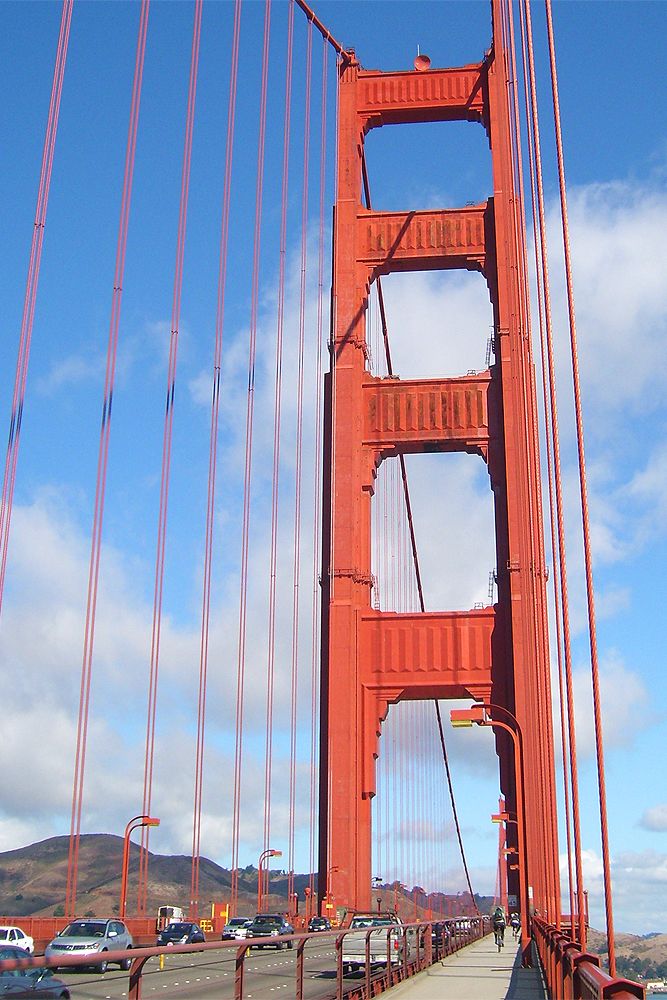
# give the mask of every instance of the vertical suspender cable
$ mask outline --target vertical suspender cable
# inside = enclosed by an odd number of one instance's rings
[[[312,24],[309,20],[307,35],[306,74],[304,118],[301,240],[301,261],[298,352],[297,373],[297,409],[296,432],[293,577],[291,676],[290,748],[290,766],[288,851],[289,855],[288,876],[288,898],[291,905],[294,884],[296,788],[298,665],[301,556],[300,550],[301,529],[304,367],[307,272],[307,238],[310,135],[312,56]]]
[[[312,613],[311,656],[311,728],[310,773],[309,885],[311,900],[315,896],[314,876],[316,857],[317,747],[318,726],[317,721],[317,707],[319,700],[319,671],[318,667],[320,586],[319,577],[320,526],[321,520],[321,461],[322,411],[322,348],[324,297],[324,217],[326,174],[326,156],[328,43],[324,39],[322,53],[321,121],[320,152],[319,229],[317,314],[315,430],[314,441],[315,455],[313,521]]]
[[[140,14],[125,159],[111,308],[98,460],[87,596],[75,761],[65,906],[66,916],[71,919],[75,913],[79,844],[84,785],[85,763],[98,587],[105,494],[117,350],[132,189],[149,11],[149,0],[142,0]]]
[[[228,253],[228,239],[231,196],[231,186],[238,70],[241,11],[241,0],[235,0],[231,62],[221,227],[215,332],[207,500],[206,530],[200,653],[198,704],[198,724],[195,767],[195,788],[193,814],[193,835],[191,881],[191,906],[193,919],[198,919],[199,897],[200,848],[206,699],[210,618],[211,582],[212,570],[218,435],[225,296]]]
[[[563,641],[559,593],[560,577],[555,508],[553,454],[550,413],[547,395],[548,389],[547,356],[544,310],[544,298],[542,276],[539,261],[539,237],[537,221],[537,198],[533,160],[531,155],[530,164],[531,199],[533,208],[532,217],[539,327],[542,386],[542,405],[545,431],[550,522],[550,539],[554,565],[552,578],[554,598],[558,682],[559,686],[559,710],[562,753],[566,838],[568,865],[568,880],[570,919],[573,923],[575,910],[574,897],[574,883],[572,863],[572,836],[571,803],[567,763],[568,745],[566,726],[566,704],[564,688]],[[525,117],[530,149],[532,154],[532,123],[528,103],[528,89],[525,93]],[[525,31],[522,20],[522,49],[524,78],[528,81],[528,74],[525,43]]]
[[[282,374],[287,228],[287,218],[291,105],[294,4],[290,0],[288,8],[287,48],[285,82],[285,107],[284,114],[279,267],[275,363],[271,527],[269,575],[268,659],[267,663],[265,752],[263,851],[269,851],[271,817],[273,718],[275,663],[275,640],[278,530],[282,394]],[[268,895],[269,865],[264,868],[264,892]]]
[[[529,72],[527,78],[531,109],[533,144],[533,154],[540,238],[541,267],[543,279],[544,301],[551,421],[551,431],[554,462],[559,557],[561,581],[561,595],[568,715],[568,731],[569,739],[577,895],[578,939],[583,950],[586,940],[586,918],[583,891],[583,877],[581,853],[580,821],[572,675],[568,596],[564,530],[564,520],[554,360],[546,243],[546,231],[541,161],[530,12],[529,5],[524,1],[521,6],[524,20]]]
[[[554,829],[557,828],[556,803],[548,785],[547,764],[549,749],[553,744],[553,726],[549,703],[549,654],[547,630],[540,627],[540,607],[544,611],[542,600],[543,590],[533,584],[533,614],[536,644],[536,679],[538,716],[537,735],[540,745],[538,772],[543,800],[550,807]],[[543,512],[536,427],[537,423],[534,369],[531,353],[532,334],[527,279],[520,286],[521,303],[527,334],[527,350],[526,381],[524,388],[524,407],[526,414],[526,438],[532,445],[528,452],[534,459],[534,475],[528,479],[530,493],[536,484],[535,497],[536,516],[533,524],[531,516],[531,544],[538,581],[545,577],[545,557],[543,541],[538,526],[543,524]],[[526,276],[528,255],[526,235],[525,199],[522,165],[523,158],[521,140],[514,25],[512,3],[507,3],[508,50],[511,62],[513,137],[512,147],[519,198],[515,203],[515,234],[516,246]],[[559,888],[554,877],[554,871],[544,851],[538,850],[537,859],[547,903],[545,911],[550,919],[560,928]]]
[[[606,926],[610,974],[616,976],[611,877],[608,836],[604,756],[595,614],[589,515],[585,462],[583,423],[570,247],[562,139],[551,3],[545,0],[552,87],[553,107],[556,139],[564,255],[567,291],[572,373],[575,407],[579,472],[580,495],[584,548],[592,681],[598,775],[599,802],[604,883]]]
[[[195,0],[195,5],[182,169],[177,243],[171,317],[170,343],[163,439],[160,495],[157,538],[151,647],[142,811],[144,815],[150,814],[152,791],[158,681],[168,502],[177,357],[190,174],[202,15],[202,0]],[[145,912],[147,891],[148,847],[148,827],[143,826],[139,876],[138,906],[140,914]]]
[[[235,748],[231,866],[231,912],[236,913],[238,894],[238,873],[240,826],[240,810],[242,765],[247,601],[252,452],[253,432],[256,345],[258,320],[262,201],[263,191],[270,33],[271,0],[265,0],[264,30],[260,104],[256,189],[251,307],[249,340],[248,377],[246,421],[243,518],[238,643]]]
[[[8,550],[10,526],[23,410],[33,325],[51,178],[72,14],[73,0],[63,0],[62,11],[42,157],[21,325],[14,386],[0,510],[0,611],[2,607]]]

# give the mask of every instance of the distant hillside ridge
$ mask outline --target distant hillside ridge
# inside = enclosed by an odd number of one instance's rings
[[[639,978],[650,979],[667,978],[667,933],[652,933],[645,935],[636,935],[624,933],[617,933],[614,938],[617,970],[618,975],[633,979]],[[608,960],[606,935],[591,929],[589,933],[588,948],[600,956],[605,966]]]
[[[69,849],[69,836],[58,836],[8,852],[0,853],[0,914],[7,916],[57,916],[63,914]],[[111,834],[85,834],[80,837],[77,894],[77,915],[109,916],[118,913],[124,838]],[[167,904],[188,908],[191,882],[191,855],[170,856],[149,852],[147,910],[149,915],[156,913],[159,906]],[[212,902],[227,902],[231,894],[231,872],[203,856],[200,860],[200,915],[207,916]],[[412,891],[397,883],[374,889],[374,901],[380,895],[383,908],[390,908],[396,903],[404,919],[427,918],[426,898],[418,893],[416,909]],[[257,869],[251,865],[239,872],[239,915],[255,915],[257,899]],[[287,910],[288,878],[286,874],[276,872],[271,874],[270,893],[263,902],[266,909]],[[132,916],[136,910],[136,891],[140,848],[131,842],[129,873],[127,915]],[[431,897],[433,916],[458,913],[459,896],[440,893]],[[302,912],[304,908],[305,890],[311,883],[310,874],[294,874],[294,887]],[[493,898],[475,895],[475,899],[481,913],[490,913]],[[317,875],[312,878],[317,893]]]

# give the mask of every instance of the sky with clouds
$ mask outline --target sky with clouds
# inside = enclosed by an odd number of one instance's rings
[[[607,788],[617,929],[622,931],[667,931],[667,774],[664,567],[667,557],[667,258],[660,243],[667,225],[667,134],[661,114],[667,5],[657,3],[554,3],[579,337],[607,760]],[[0,851],[68,831],[100,415],[125,140],[137,25],[137,5],[79,4],[74,13],[35,322],[0,637],[0,664],[5,682],[0,782]],[[154,4],[149,34],[122,312],[93,671],[83,832],[118,831],[140,809],[162,427],[192,9],[189,4]],[[190,851],[214,319],[232,4],[205,4],[180,333],[161,654],[154,803],[163,825],[151,842],[156,851]],[[233,755],[252,224],[262,4],[246,3],[243,22],[230,255],[223,360],[202,853],[228,864]],[[246,745],[242,817],[242,863],[255,861],[261,842],[285,5],[274,3],[264,224],[261,266],[247,638]],[[36,191],[60,9],[58,4],[0,4],[3,235],[0,413],[8,422]],[[473,456],[410,456],[408,463],[427,609],[465,608],[487,600],[489,571],[494,569],[493,508],[484,464]],[[570,410],[561,255],[546,87],[540,91],[567,511],[583,849],[593,924],[603,927],[599,830],[573,427]],[[394,275],[384,281],[395,371],[403,378],[483,370],[492,314],[481,277],[463,273]],[[488,146],[481,128],[465,123],[376,130],[366,145],[375,208],[455,207],[487,196],[490,186]],[[286,838],[303,75],[296,72],[293,98],[278,549],[275,836]],[[333,32],[363,63],[383,70],[410,67],[419,45],[436,66],[479,61],[491,38],[489,4],[324,1],[317,11]],[[454,731],[448,739],[474,886],[493,892],[498,775],[489,732]],[[303,524],[313,526],[319,167],[313,160],[309,205]],[[313,534],[305,533],[302,554],[299,705],[311,703]],[[309,727],[299,730],[297,864],[308,867]],[[321,45],[315,44],[313,134],[318,134]],[[306,31],[298,16],[294,62],[302,69]],[[333,149],[333,64],[329,63],[328,140]],[[334,183],[330,165],[325,195],[327,227]]]

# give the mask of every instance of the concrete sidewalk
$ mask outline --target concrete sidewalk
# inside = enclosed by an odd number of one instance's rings
[[[520,965],[521,958],[519,947],[508,934],[504,948],[498,953],[492,934],[470,945],[427,970],[389,990],[384,996],[402,1000],[546,1000],[547,996],[539,968],[523,969]]]

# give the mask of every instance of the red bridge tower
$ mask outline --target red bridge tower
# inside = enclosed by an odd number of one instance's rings
[[[323,542],[323,592],[319,892],[330,891],[339,906],[369,908],[371,895],[371,809],[379,735],[390,704],[404,699],[471,698],[499,704],[517,715],[524,737],[529,879],[535,906],[552,920],[558,916],[559,886],[545,585],[534,375],[528,331],[522,212],[515,184],[506,56],[500,38],[498,0],[494,0],[494,44],[483,63],[457,68],[404,72],[363,71],[353,58],[340,65],[337,187],[335,212],[331,373],[327,376],[325,412],[325,503]],[[476,453],[487,462],[495,507],[498,601],[496,607],[469,611],[404,614],[374,611],[371,604],[371,505],[377,468],[386,457],[428,451]],[[403,381],[373,378],[366,369],[366,311],[371,283],[379,276],[398,271],[454,268],[480,271],[486,279],[493,308],[496,361],[488,371],[474,376]],[[363,138],[369,130],[385,125],[462,120],[477,122],[488,134],[493,168],[493,196],[473,207],[405,212],[374,212],[361,206]],[[501,733],[496,739],[502,790],[509,812],[515,809],[514,761],[509,741]]]

